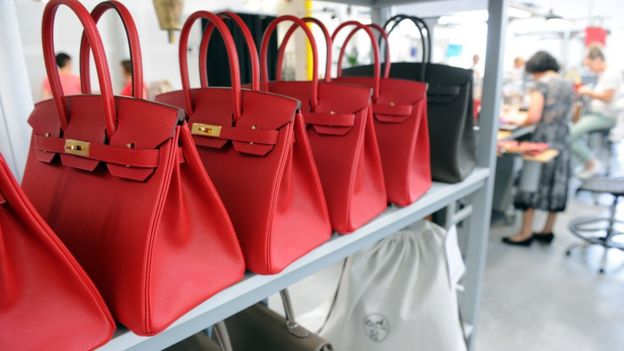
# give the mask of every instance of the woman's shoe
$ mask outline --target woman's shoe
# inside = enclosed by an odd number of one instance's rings
[[[547,244],[551,244],[555,237],[553,233],[551,232],[549,233],[533,233],[533,234],[532,238],[541,243]]]
[[[504,237],[502,238],[502,242],[509,245],[519,246],[523,246],[526,247],[530,246],[533,240],[533,236],[531,236],[526,239],[519,241],[514,240],[509,237]]]
[[[604,167],[603,166],[601,162],[595,159],[590,167],[586,167],[578,173],[577,177],[582,181],[587,180],[598,175],[603,172]]]

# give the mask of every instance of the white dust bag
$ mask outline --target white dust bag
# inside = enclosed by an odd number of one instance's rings
[[[455,282],[450,279],[447,261],[447,232],[442,228],[428,221],[421,221],[381,241],[370,249],[356,253],[347,260],[334,302],[326,323],[320,334],[334,345],[335,349],[341,351],[457,351],[466,350],[460,323]]]

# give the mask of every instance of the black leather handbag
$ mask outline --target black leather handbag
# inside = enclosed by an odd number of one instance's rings
[[[415,24],[421,36],[423,49],[422,62],[404,62],[392,63],[389,77],[427,82],[428,86],[427,96],[428,120],[430,140],[432,180],[441,182],[454,183],[462,181],[474,168],[476,164],[476,134],[474,130],[473,103],[472,96],[473,70],[431,63],[431,39],[429,35],[430,31],[425,22],[420,18],[404,15],[396,15],[387,21],[383,28],[390,34],[399,23],[405,20],[409,20]],[[373,65],[364,65],[343,69],[343,76],[373,76]]]

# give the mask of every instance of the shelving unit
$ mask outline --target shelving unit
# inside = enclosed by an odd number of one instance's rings
[[[416,203],[403,208],[390,208],[376,219],[351,235],[334,237],[327,243],[309,253],[294,263],[280,274],[269,276],[249,275],[242,281],[216,295],[186,314],[165,331],[153,337],[141,337],[121,329],[110,342],[103,346],[100,350],[156,350],[172,345],[217,322],[342,259],[411,224],[436,211],[445,209],[450,222],[462,221],[460,241],[466,265],[466,274],[463,280],[464,292],[460,295],[463,323],[470,326],[470,348],[474,349],[474,336],[478,331],[478,309],[482,284],[490,219],[493,179],[490,170],[495,169],[499,106],[500,102],[503,41],[507,19],[506,14],[507,0],[488,0],[489,15],[486,62],[481,113],[479,125],[478,168],[463,182],[456,184],[435,183],[430,191]],[[371,7],[374,21],[380,23],[390,16],[390,6],[400,4],[434,2],[438,0],[331,0],[337,2]],[[14,82],[27,81],[23,59],[16,55],[0,60],[0,72],[11,72]],[[31,102],[12,99],[25,112],[31,108]],[[14,33],[17,27],[15,21],[5,21],[11,28],[5,33]],[[29,96],[28,88],[20,86],[20,96]],[[13,140],[12,145],[26,144],[28,139]],[[464,207],[456,211],[457,203],[460,199]],[[19,110],[9,110],[19,116]],[[16,13],[12,7],[7,13]],[[6,87],[0,87],[4,94]]]
[[[336,235],[328,242],[312,251],[292,264],[280,274],[264,276],[250,274],[242,281],[216,295],[186,314],[165,331],[153,337],[140,337],[128,331],[120,331],[111,342],[104,346],[101,350],[158,350],[169,346],[208,327],[221,320],[267,297],[332,264],[337,262],[358,251],[372,245],[379,240],[392,234],[402,228],[421,219],[431,213],[441,209],[484,188],[491,172],[484,168],[478,168],[463,182],[455,184],[434,183],[430,191],[418,201],[409,206],[401,208],[391,207],[370,223],[349,235]]]
[[[390,208],[372,222],[350,235],[344,236],[335,236],[327,243],[309,253],[291,265],[282,273],[270,276],[249,275],[242,281],[216,295],[186,314],[165,331],[153,337],[140,337],[128,331],[119,331],[112,341],[105,345],[101,350],[157,350],[171,345],[222,320],[316,272],[376,242],[438,210],[446,210],[447,224],[461,221],[460,242],[466,265],[466,274],[463,280],[464,292],[459,296],[464,325],[470,325],[469,349],[474,349],[474,336],[478,330],[478,309],[482,284],[490,219],[494,178],[489,171],[495,167],[502,70],[503,35],[507,21],[506,12],[507,0],[489,0],[488,5],[489,16],[486,61],[477,153],[478,168],[463,182],[456,184],[435,183],[430,191],[416,203],[403,208]],[[428,1],[390,0],[333,0],[337,2],[372,7],[372,16],[375,22],[381,23],[391,15],[389,6],[393,5]],[[456,212],[459,199],[465,207]]]

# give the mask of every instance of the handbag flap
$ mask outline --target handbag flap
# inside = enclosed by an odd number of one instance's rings
[[[191,90],[194,111],[188,118],[195,143],[201,146],[220,149],[230,142],[236,150],[242,153],[258,156],[263,156],[268,154],[278,142],[282,128],[292,122],[298,106],[299,101],[271,93],[247,90],[242,90],[241,94],[242,106],[242,117],[234,126],[231,99],[232,92],[230,88],[202,88]],[[182,90],[156,96],[158,101],[182,107],[184,106],[184,98]]]
[[[373,104],[373,111],[375,120],[384,123],[402,123],[409,119],[413,115],[414,107],[418,104],[426,101],[426,97],[427,85],[420,82],[391,78],[393,79],[381,79],[381,93],[377,102]]]
[[[158,165],[159,157],[159,146],[173,137],[177,125],[182,115],[179,109],[153,102],[133,98],[116,96],[117,126],[116,132],[106,140],[103,109],[101,107],[101,97],[97,95],[77,95],[65,97],[69,116],[69,124],[65,131],[61,129],[60,123],[52,99],[37,103],[29,119],[29,123],[33,129],[33,142],[39,160],[43,162],[52,162],[56,154],[60,154],[62,165],[92,172],[101,163],[105,163],[111,175],[134,180],[146,180]]]
[[[429,86],[428,95],[428,102],[431,103],[442,104],[446,104],[450,103],[457,98],[460,94],[461,90],[461,86],[452,86],[435,84]]]
[[[292,97],[302,101],[302,112],[306,125],[310,127],[319,134],[324,135],[336,135],[334,136],[346,135],[353,127],[355,123],[356,114],[367,107],[370,99],[370,89],[356,85],[333,82],[320,81],[318,88],[318,104],[316,111],[312,112],[310,104],[311,98],[311,81],[277,81],[268,83],[270,91]]]

